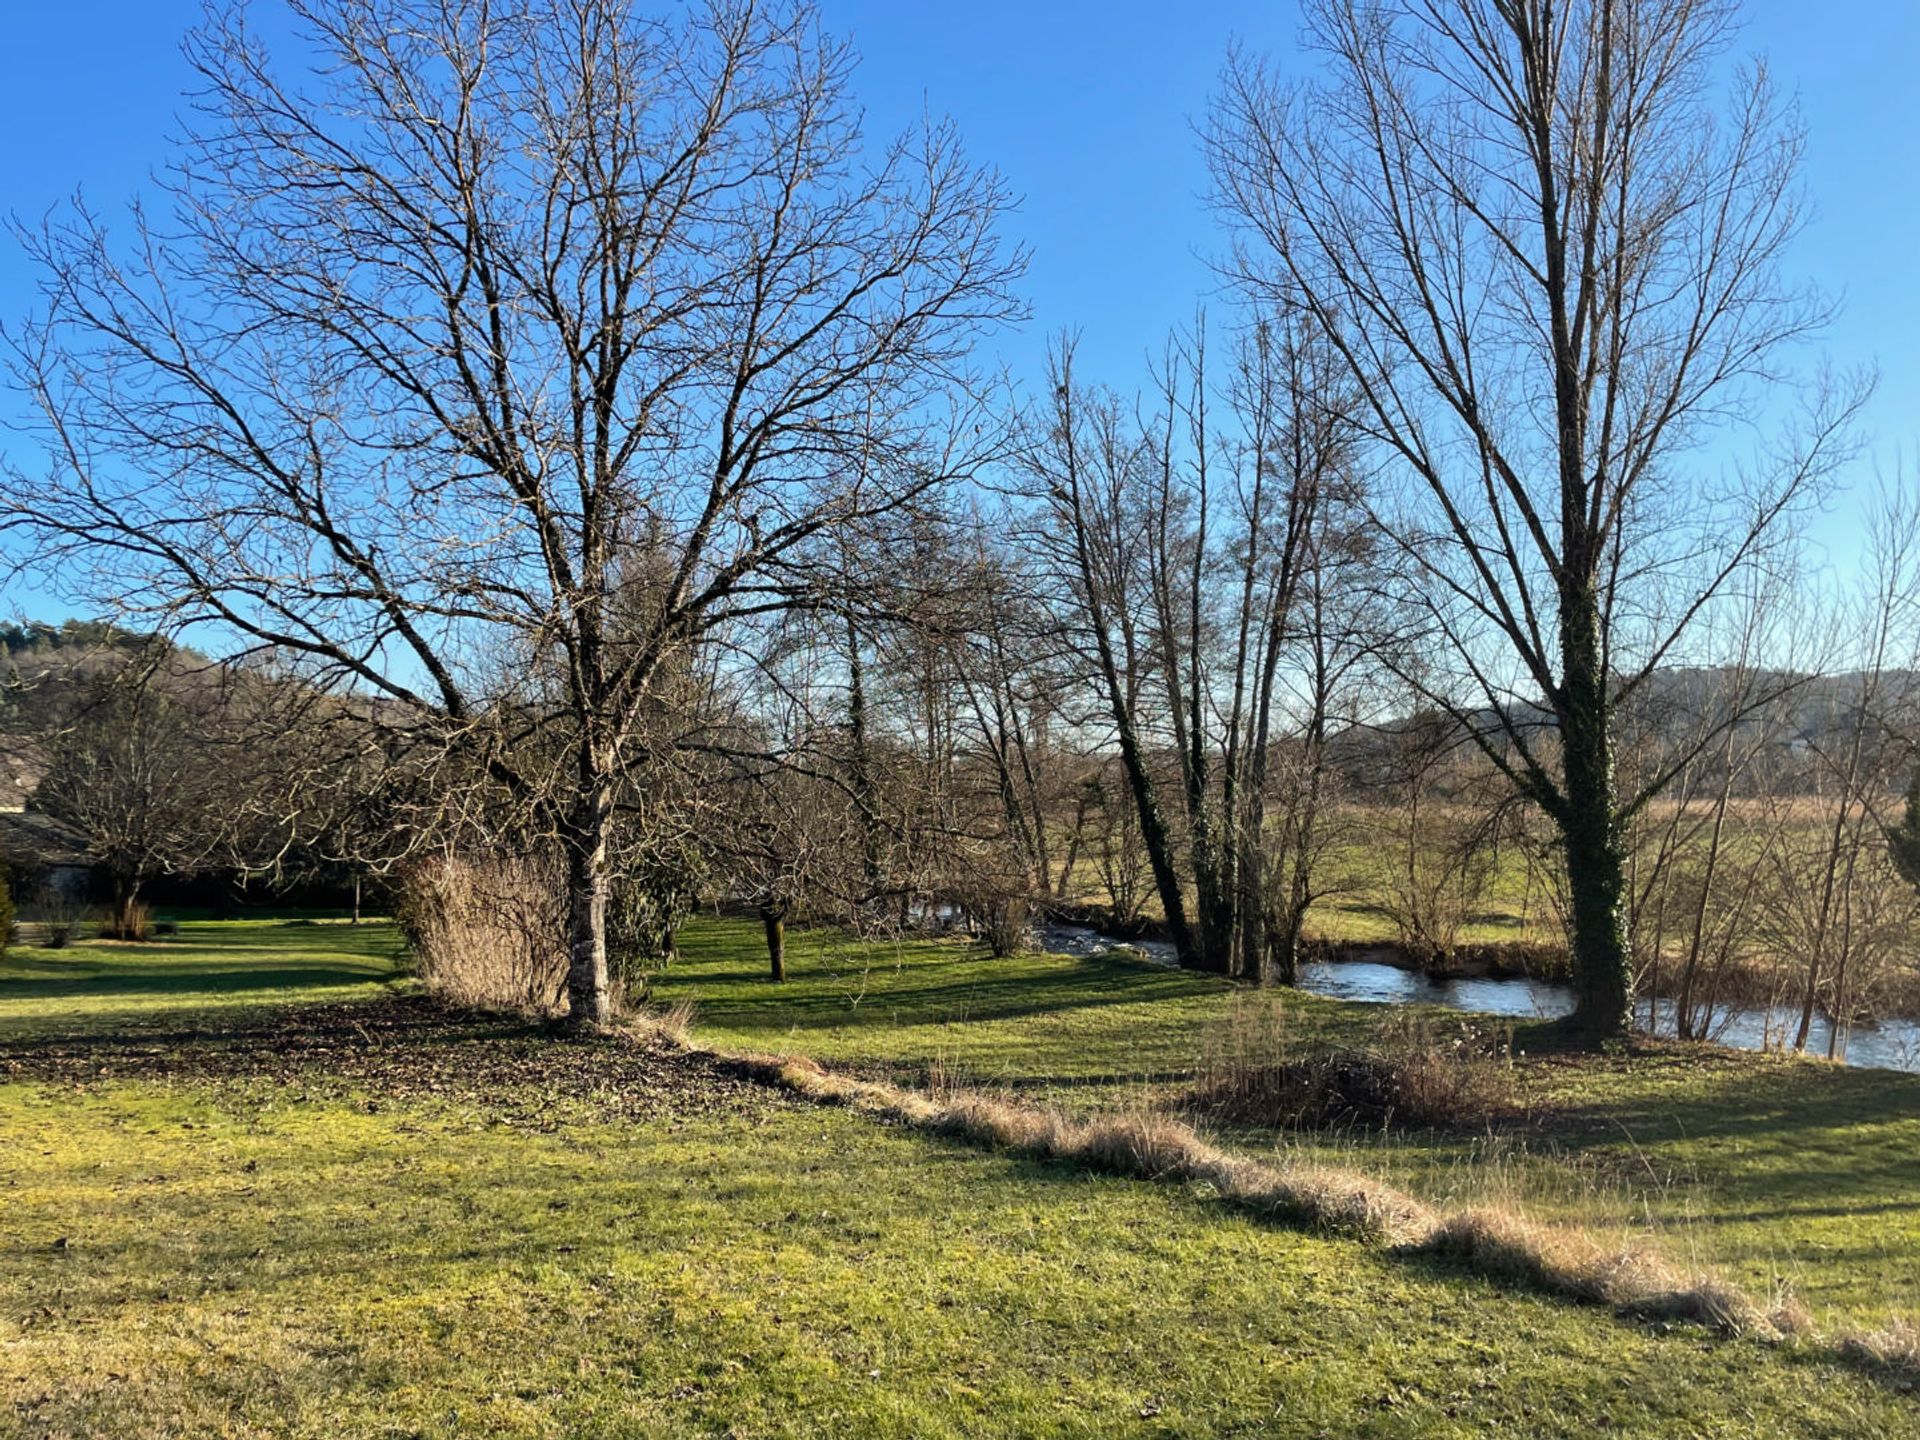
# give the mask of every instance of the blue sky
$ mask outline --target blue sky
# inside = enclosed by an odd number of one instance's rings
[[[1185,0],[1181,3],[979,0],[931,5],[910,0],[820,0],[827,24],[854,37],[865,59],[857,86],[875,130],[892,130],[927,109],[955,117],[976,156],[998,165],[1024,200],[1013,230],[1035,253],[1028,286],[1035,319],[1000,348],[1017,373],[1036,369],[1049,335],[1068,325],[1081,331],[1086,371],[1131,387],[1168,326],[1187,319],[1212,285],[1205,258],[1218,239],[1200,196],[1206,182],[1193,133],[1231,37],[1292,64],[1298,10],[1292,0]],[[1745,48],[1766,54],[1782,86],[1799,94],[1811,135],[1806,177],[1817,211],[1797,254],[1798,269],[1846,299],[1827,348],[1840,365],[1878,364],[1882,379],[1869,419],[1883,469],[1920,439],[1920,294],[1913,257],[1920,202],[1912,180],[1920,151],[1920,110],[1911,104],[1911,68],[1920,51],[1920,5],[1911,0],[1852,0],[1842,7],[1794,0],[1749,0]],[[92,203],[106,209],[133,195],[168,154],[167,137],[188,79],[176,42],[198,13],[197,0],[9,0],[0,16],[0,207],[32,219],[82,185]],[[32,277],[11,247],[0,247],[0,317],[17,318],[32,305]],[[1848,527],[1837,520],[1822,528],[1844,546]]]

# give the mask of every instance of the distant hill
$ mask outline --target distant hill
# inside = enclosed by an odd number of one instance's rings
[[[1811,777],[1820,755],[1838,755],[1864,726],[1869,746],[1890,742],[1903,757],[1909,740],[1920,743],[1920,670],[1888,670],[1873,678],[1861,671],[1815,674],[1780,671],[1738,671],[1730,667],[1675,667],[1654,672],[1619,711],[1618,733],[1623,746],[1650,744],[1659,749],[1676,749],[1733,721],[1738,748],[1758,746],[1773,758],[1772,772],[1790,786]],[[1502,734],[1499,711],[1481,706],[1459,725],[1438,710],[1422,710],[1375,724],[1350,726],[1329,739],[1335,762],[1361,786],[1387,782],[1408,745],[1417,741],[1440,750],[1471,750],[1469,726],[1490,737]],[[1556,723],[1552,713],[1541,704],[1521,701],[1506,711],[1516,729],[1549,745]]]

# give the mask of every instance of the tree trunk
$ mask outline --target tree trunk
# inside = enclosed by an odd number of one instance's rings
[[[882,887],[884,847],[874,781],[867,726],[864,675],[859,632],[850,610],[845,617],[849,685],[848,708],[852,793],[859,812],[862,839],[861,856],[867,903],[876,900]]]
[[[1809,1039],[1811,1023],[1817,1007],[1823,963],[1830,944],[1836,888],[1848,814],[1857,778],[1866,725],[1863,714],[1856,714],[1846,768],[1840,778],[1839,803],[1825,857],[1822,887],[1801,1007],[1793,1048],[1796,1053],[1803,1053]],[[1869,688],[1862,694],[1861,709],[1863,713],[1874,692]]]
[[[1690,941],[1676,1006],[1676,1035],[1683,1040],[1704,1039],[1703,1026],[1697,1024],[1694,1010],[1696,977],[1702,951],[1706,919],[1712,899],[1733,780],[1731,761],[1733,727],[1729,725],[1727,739],[1721,759],[1722,781],[1711,830],[1700,895],[1694,915]],[[1657,987],[1653,993],[1657,1004]]]
[[[1264,823],[1264,809],[1256,797],[1249,800],[1243,826],[1249,833],[1241,837],[1241,854],[1236,877],[1239,888],[1239,969],[1242,978],[1257,984],[1266,984],[1269,977],[1267,963],[1272,953],[1268,926],[1265,922],[1266,860],[1258,838],[1260,828]],[[1290,974],[1283,983],[1292,983]]]
[[[1173,858],[1173,847],[1130,717],[1121,710],[1117,678],[1109,676],[1109,689],[1114,696],[1122,762],[1138,817],[1142,839],[1179,965],[1197,969],[1206,968],[1187,916],[1183,891]]]
[[[1624,911],[1624,853],[1616,835],[1609,805],[1569,797],[1566,830],[1567,858],[1572,906],[1573,954],[1577,999],[1574,1027],[1596,1039],[1623,1036],[1629,1026],[1631,1003],[1631,963]]]
[[[784,920],[782,912],[770,907],[762,907],[760,913],[763,923],[770,964],[770,973],[772,981],[783,982],[785,978],[784,947]]]
[[[1565,794],[1559,820],[1565,843],[1571,905],[1573,965],[1576,993],[1575,1029],[1595,1040],[1624,1035],[1631,1023],[1632,965],[1626,918],[1626,855],[1617,823],[1604,675],[1600,674],[1597,643],[1584,647],[1572,645],[1560,722],[1565,772]]]
[[[1267,954],[1265,967],[1260,978],[1263,984],[1269,982],[1291,987],[1298,982],[1298,960],[1302,926],[1302,912],[1296,905],[1289,903],[1280,909],[1276,924],[1262,926]]]
[[[115,876],[113,882],[112,937],[124,940],[138,940],[146,938],[135,923],[135,917],[143,884],[143,876]]]
[[[606,940],[606,917],[609,887],[607,852],[611,807],[606,786],[596,785],[579,799],[565,843],[567,858],[569,967],[567,975],[568,1023],[577,1028],[601,1027],[612,1020]]]
[[[1219,853],[1207,835],[1196,836],[1195,875],[1196,903],[1199,924],[1197,969],[1223,975],[1232,973],[1238,948],[1237,937],[1239,920],[1236,888],[1231,876],[1223,876]],[[1203,857],[1197,850],[1203,844],[1209,853]]]
[[[1074,822],[1069,836],[1066,855],[1059,871],[1058,881],[1053,891],[1055,898],[1063,900],[1069,898],[1071,880],[1077,863],[1081,847],[1088,806],[1087,792],[1083,789],[1077,801]],[[1916,794],[1920,794],[1920,772],[1916,774]],[[1920,806],[1920,801],[1915,801],[1916,806]]]
[[[1268,960],[1265,978],[1289,987],[1298,983],[1299,954],[1307,915],[1313,900],[1312,879],[1312,860],[1319,791],[1318,769],[1312,774],[1306,794],[1295,802],[1304,808],[1291,822],[1291,869],[1285,901],[1278,908],[1278,925],[1263,926],[1268,932]]]

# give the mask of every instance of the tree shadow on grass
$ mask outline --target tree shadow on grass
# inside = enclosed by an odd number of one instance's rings
[[[157,959],[149,964],[118,964],[84,973],[43,973],[25,976],[0,976],[0,1000],[29,1004],[35,1001],[84,997],[179,995],[198,994],[215,1003],[223,996],[252,992],[360,985],[393,979],[392,967],[377,962],[345,960],[269,967],[186,960],[172,963]]]
[[[385,925],[323,927],[295,922],[190,925],[181,935],[143,943],[93,941],[60,950],[15,949],[0,962],[0,1005],[12,1012],[1,1025],[18,1030],[80,1025],[112,1026],[123,1022],[115,1000],[141,1002],[170,998],[214,1007],[270,992],[318,991],[370,986],[398,979],[404,972],[404,954],[396,933]],[[85,1014],[37,1013],[43,1003],[89,1001]]]
[[[1754,1061],[1743,1057],[1739,1062],[1705,1071],[1645,1071],[1634,1078],[1634,1089],[1625,1095],[1602,1082],[1592,1096],[1553,1106],[1549,1128],[1561,1143],[1573,1148],[1630,1138],[1640,1142],[1675,1140],[1771,1141],[1848,1136],[1860,1126],[1920,1121],[1920,1076],[1784,1061]]]
[[[1201,984],[1192,977],[1154,967],[1099,961],[1064,962],[1056,957],[1036,957],[1032,969],[1010,973],[1002,961],[989,965],[961,956],[945,963],[924,961],[834,972],[811,966],[780,983],[761,976],[699,970],[671,976],[672,990],[694,1000],[704,1021],[739,1028],[845,1027],[882,1028],[1029,1017],[1049,1013],[1070,1013],[1130,1004],[1149,1005],[1226,994],[1226,986]]]

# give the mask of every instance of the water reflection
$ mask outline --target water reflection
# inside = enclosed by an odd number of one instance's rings
[[[1314,962],[1301,966],[1299,988],[1340,1000],[1373,1003],[1420,1003],[1517,1019],[1558,1019],[1572,1012],[1575,998],[1567,986],[1521,978],[1503,979],[1481,978],[1436,979],[1391,965],[1364,961]],[[1877,1024],[1860,1024],[1842,1033],[1836,1055],[1855,1066],[1920,1073],[1920,1021],[1890,1018]],[[1789,1044],[1797,1027],[1798,1013],[1784,1010],[1735,1009],[1716,1018],[1711,1038],[1724,1045],[1748,1050],[1779,1049]],[[1125,943],[1159,964],[1174,964],[1173,946],[1163,941],[1117,941],[1085,926],[1056,923],[1040,926],[1037,937],[1044,950],[1086,956]],[[1673,1001],[1661,1000],[1639,1004],[1639,1025],[1661,1035],[1674,1034]],[[1809,1033],[1808,1054],[1826,1055],[1834,1026],[1826,1016],[1816,1016]]]

